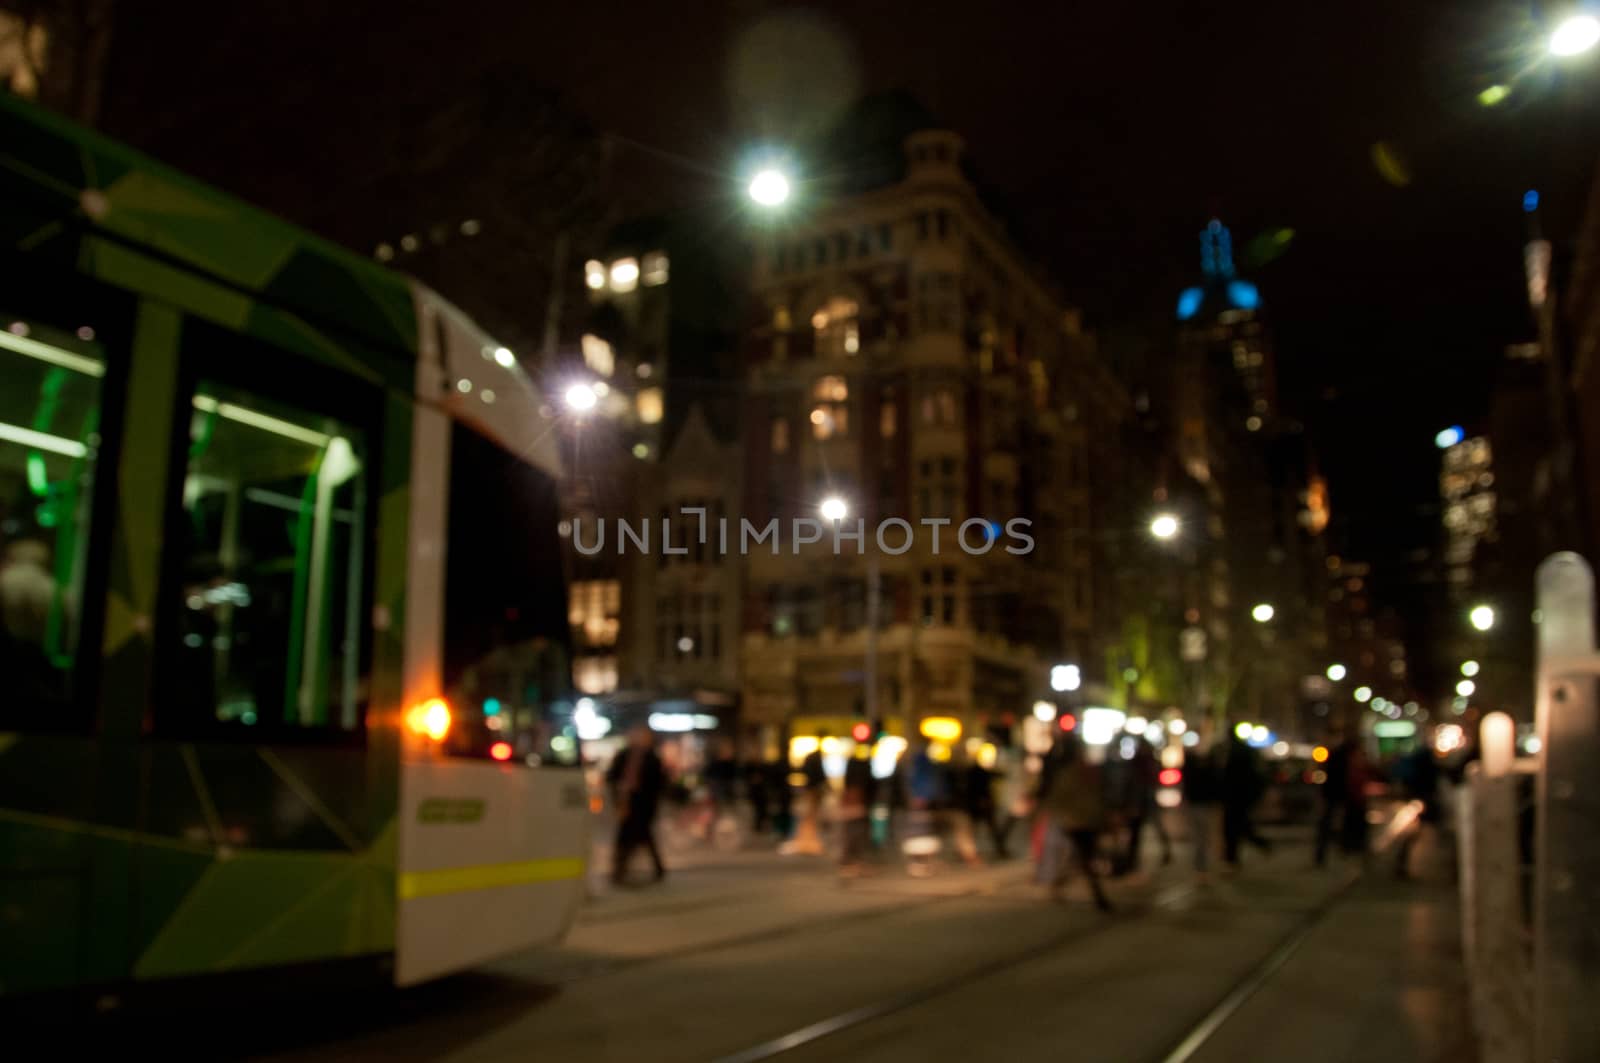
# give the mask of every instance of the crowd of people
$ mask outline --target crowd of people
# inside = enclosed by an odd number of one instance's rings
[[[1102,879],[1140,871],[1146,830],[1154,830],[1163,865],[1174,860],[1173,835],[1157,799],[1161,764],[1152,745],[1134,736],[1104,757],[1093,756],[1075,734],[1061,733],[1034,773],[1025,769],[1022,752],[999,747],[992,757],[968,757],[963,747],[916,739],[886,779],[875,774],[869,745],[855,745],[835,780],[826,769],[822,740],[796,767],[776,758],[738,757],[732,741],[721,741],[698,775],[700,799],[688,804],[701,837],[715,841],[724,825],[745,844],[776,844],[783,853],[822,855],[831,831],[842,875],[869,873],[900,858],[910,875],[932,875],[947,852],[966,865],[981,865],[980,839],[987,840],[988,860],[1009,861],[1022,849],[1032,852],[1036,882],[1058,898],[1074,872],[1083,876],[1097,905],[1110,910]],[[1256,829],[1252,813],[1266,790],[1266,776],[1257,751],[1231,734],[1226,741],[1188,749],[1181,791],[1196,873],[1209,874],[1213,846],[1220,842],[1224,865],[1237,869],[1245,845],[1269,853],[1272,844]],[[673,788],[647,728],[636,728],[606,773],[617,821],[613,879],[622,883],[632,856],[642,847],[650,855],[658,881],[665,873],[652,823]],[[735,830],[731,827],[742,811],[748,816]]]

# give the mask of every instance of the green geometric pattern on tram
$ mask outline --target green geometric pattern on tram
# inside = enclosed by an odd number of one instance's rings
[[[260,290],[296,251],[295,231],[280,223],[270,223],[252,211],[240,211],[214,195],[202,193],[197,185],[182,184],[147,171],[131,171],[115,182],[101,185],[111,208],[100,222],[104,227],[186,261],[218,277],[250,290]]]
[[[394,868],[371,855],[248,850],[214,858],[134,965],[135,977],[146,978],[303,962],[337,956],[384,952],[394,948]]]

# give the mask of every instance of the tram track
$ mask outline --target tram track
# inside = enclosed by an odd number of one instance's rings
[[[738,1051],[715,1058],[712,1063],[760,1063],[917,1006],[946,997],[1024,965],[1057,957],[1064,947],[1079,944],[1130,924],[1127,918],[1115,918],[1098,925],[1071,927],[1037,944],[985,962],[926,986],[912,988],[860,1007],[840,1012]],[[1290,960],[1310,935],[1338,907],[1364,875],[1360,870],[1349,872],[1279,937],[1259,961],[1251,965],[1203,1015],[1171,1042],[1172,1047],[1158,1057],[1159,1063],[1188,1063],[1220,1028]],[[1381,854],[1421,811],[1414,803],[1400,808],[1372,849]],[[1192,884],[1170,887],[1134,914],[1171,905],[1178,895],[1194,891]]]

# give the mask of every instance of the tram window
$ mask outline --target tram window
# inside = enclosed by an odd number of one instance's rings
[[[559,516],[554,480],[465,426],[456,423],[452,429],[444,632],[446,698],[457,710],[444,745],[453,756],[488,757],[499,742],[509,744],[514,758],[542,764],[574,764],[577,750],[569,643],[569,620],[557,527]]]
[[[99,443],[98,428],[105,358],[96,344],[0,314],[0,455],[0,676],[4,676],[5,696],[0,699],[0,729],[52,730],[76,728],[84,718],[76,711],[74,681],[80,639],[93,480]]]
[[[347,424],[203,382],[194,393],[181,519],[172,697],[186,724],[256,734],[263,730],[322,728],[353,731],[359,728],[366,687],[361,624],[367,537],[366,490],[367,450],[363,433]]]

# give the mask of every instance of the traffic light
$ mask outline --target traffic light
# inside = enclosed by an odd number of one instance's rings
[[[1058,724],[1062,732],[1072,732],[1077,727],[1077,719],[1075,715],[1070,713],[1062,713],[1058,718]]]
[[[854,740],[859,743],[865,743],[871,738],[872,732],[871,726],[865,721],[858,721],[853,725],[851,734]]]

